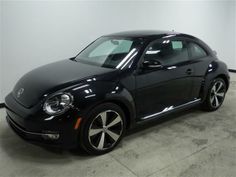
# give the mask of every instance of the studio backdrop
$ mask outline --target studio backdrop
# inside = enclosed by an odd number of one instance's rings
[[[0,103],[4,102],[4,98],[12,89],[14,85],[21,76],[27,72],[41,65],[75,56],[78,52],[95,39],[102,35],[120,31],[148,29],[155,30],[172,30],[197,36],[208,44],[213,49],[217,51],[219,58],[226,62],[230,69],[236,69],[236,1],[220,1],[70,1],[59,2],[55,1],[1,1],[0,8],[0,83]]]

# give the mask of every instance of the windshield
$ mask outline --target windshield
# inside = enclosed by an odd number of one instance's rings
[[[105,37],[101,37],[91,44],[80,53],[78,55],[75,59],[76,61],[94,65],[111,68],[119,68],[123,67],[132,61],[133,58],[137,55],[139,46],[142,43],[140,39],[138,40],[131,39],[125,38]]]

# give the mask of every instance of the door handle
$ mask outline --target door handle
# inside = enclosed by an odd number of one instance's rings
[[[191,75],[193,73],[193,69],[187,69],[186,72],[186,74]]]

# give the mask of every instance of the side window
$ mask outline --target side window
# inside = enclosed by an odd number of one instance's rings
[[[165,40],[157,42],[156,42],[149,46],[144,56],[144,60],[156,60],[160,62],[161,62],[162,65],[170,65],[185,61],[189,60],[188,59],[188,52],[184,41],[178,40]]]
[[[194,59],[206,57],[207,55],[206,51],[201,47],[197,44],[192,42],[191,42],[188,44],[191,56],[191,59]]]

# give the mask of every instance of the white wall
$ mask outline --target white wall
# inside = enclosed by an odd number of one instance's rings
[[[2,17],[1,19],[2,15],[2,11],[1,0],[0,3],[0,103],[2,103],[4,93],[3,95],[3,64],[2,60],[3,62],[2,49]]]
[[[126,30],[149,29],[155,29],[172,30],[192,34],[202,39],[218,52],[219,57],[227,63],[230,68],[236,69],[236,9],[236,5],[235,1],[171,1],[121,1],[105,2],[99,1],[89,2],[83,1],[59,2],[53,1],[49,2],[45,1],[35,2],[16,2],[12,1],[8,2],[5,1],[0,3],[2,8],[1,21],[1,34],[2,50],[0,70],[0,88],[3,90],[0,93],[0,102],[2,102],[6,94],[10,92],[18,79],[25,73],[41,65],[74,56],[87,44],[103,34]]]

